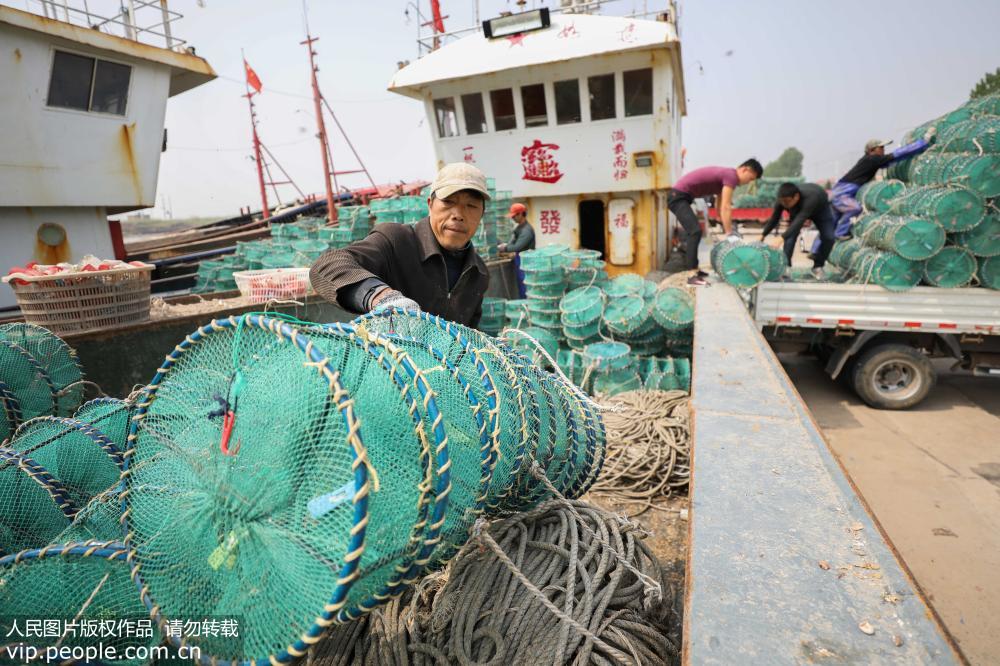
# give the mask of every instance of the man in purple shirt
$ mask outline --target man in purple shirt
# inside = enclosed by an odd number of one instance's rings
[[[762,175],[763,169],[760,163],[752,157],[736,168],[718,167],[703,167],[686,174],[675,183],[668,194],[668,208],[676,216],[684,231],[684,245],[686,268],[696,271],[687,282],[692,285],[706,285],[707,273],[698,270],[698,249],[702,234],[698,219],[692,208],[693,199],[711,196],[720,196],[720,215],[727,241],[739,241],[739,235],[734,232],[732,221],[732,198],[734,189],[739,185],[750,183]]]

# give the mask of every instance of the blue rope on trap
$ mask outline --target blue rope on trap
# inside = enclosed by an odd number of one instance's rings
[[[71,418],[47,415],[33,418],[21,425],[12,437],[12,441],[22,436],[22,432],[36,423],[53,423],[76,431],[84,435],[100,447],[105,454],[122,470],[124,463],[123,453],[119,448],[117,444],[97,429],[88,423]],[[48,440],[39,445],[46,445],[66,433],[61,433],[53,436]]]
[[[472,508],[473,512],[477,514],[484,510],[485,501],[492,478],[492,469],[491,464],[494,454],[487,429],[487,425],[482,415],[479,402],[468,383],[461,375],[454,364],[440,351],[431,345],[413,338],[408,338],[390,335],[386,337],[391,341],[401,341],[422,344],[434,358],[445,365],[452,377],[456,379],[463,389],[464,394],[469,402],[475,420],[480,433],[481,454],[481,466],[482,470],[480,481],[482,491],[476,503]]]
[[[79,508],[75,506],[63,485],[42,466],[29,457],[10,449],[0,447],[0,463],[7,463],[26,474],[36,483],[44,489],[59,509],[68,520],[67,525],[74,520],[79,512]]]
[[[437,470],[444,470],[437,474],[437,482],[435,488],[435,500],[428,529],[428,535],[414,562],[410,566],[409,570],[403,578],[404,583],[412,582],[421,574],[438,542],[447,507],[451,484],[450,477],[450,458],[447,446],[447,436],[443,424],[444,420],[438,409],[433,390],[418,373],[416,368],[406,355],[399,359],[399,364],[415,383],[422,401],[426,406],[426,414],[431,423],[436,446],[435,463]],[[358,330],[352,324],[333,324],[330,328],[354,331]],[[383,336],[375,334],[376,340]]]
[[[307,336],[300,334],[288,323],[279,319],[255,314],[221,320],[214,320],[188,336],[168,355],[151,382],[143,391],[133,417],[128,438],[130,450],[126,452],[119,492],[125,491],[131,451],[137,438],[140,424],[168,372],[183,354],[212,334],[226,330],[236,330],[243,325],[255,326],[274,333],[279,337],[293,342],[312,363],[323,364],[329,360],[310,343]],[[276,655],[239,661],[215,659],[202,655],[198,662],[207,666],[269,666],[274,663],[287,664],[298,658],[293,652],[304,654],[311,646],[304,638],[318,640],[334,620],[336,612],[324,609],[304,635]],[[365,526],[368,514],[368,496],[357,497],[357,491],[353,499],[353,527],[363,526],[349,540],[347,554],[353,553],[364,546]],[[354,580],[354,575],[359,565],[360,557],[345,561],[341,568],[338,582],[327,605],[337,609],[344,601]],[[335,400],[347,433],[351,433],[355,420],[350,399],[335,378],[332,386]],[[164,623],[151,596],[146,591],[137,563],[132,569],[132,577],[139,590],[142,601],[162,630]],[[364,488],[368,482],[368,469],[364,464],[357,464],[359,455],[356,446],[349,446],[355,468],[354,481],[356,489]],[[130,532],[128,517],[128,497],[126,492],[122,498],[123,530],[127,542]],[[175,648],[186,644],[185,640],[170,635],[168,639]],[[357,431],[356,436],[363,449],[361,433]]]
[[[353,324],[362,325],[366,321],[376,319],[391,319],[395,315],[430,323],[456,341],[468,353],[473,353],[473,359],[479,359],[478,355],[467,336],[453,323],[440,317],[421,311],[406,310],[402,308],[395,307],[378,310],[361,315],[354,320]],[[529,437],[521,437],[514,454],[510,478],[503,485],[487,506],[492,509],[498,507],[504,498],[510,494],[523,461]],[[502,352],[501,361],[507,366],[507,370],[520,382],[518,369],[508,360],[515,353],[497,340],[482,336],[480,341],[489,345]],[[499,430],[499,412],[495,411],[500,404],[495,384],[486,384],[487,373],[484,368],[482,376],[484,384],[487,388],[491,413],[496,413],[495,432]],[[498,445],[492,465],[499,457],[500,453]],[[522,400],[518,407],[527,410],[524,404],[522,390]],[[479,334],[471,329],[466,329],[471,333]]]
[[[435,501],[427,534],[416,532],[413,536],[422,536],[423,544],[410,560],[399,563],[399,575],[394,575],[380,590],[367,599],[352,607],[343,609],[337,615],[338,621],[347,622],[358,618],[403,592],[403,587],[422,572],[424,567],[419,560],[430,556],[426,553],[429,542],[431,552],[438,537],[448,503],[447,489],[450,483],[450,471],[446,468],[444,474],[435,475],[438,480],[434,489]],[[414,367],[404,355],[398,366],[417,387],[422,399],[428,404],[427,416],[433,423],[435,419],[429,406],[434,406],[434,414],[438,413],[433,392],[422,382],[418,382]],[[365,344],[358,336],[357,328],[353,325],[339,322],[317,326],[319,330],[336,333],[352,340],[354,344],[378,359],[373,349]],[[395,371],[395,367],[383,355],[381,362],[412,407],[418,407],[417,401],[406,391],[407,387]],[[434,459],[438,469],[449,461],[447,446],[443,439],[443,426],[432,431],[436,448],[445,447]],[[415,425],[419,427],[422,423],[418,409],[411,409]],[[387,336],[371,335],[374,339],[373,346],[385,349],[379,343],[380,339],[387,340]],[[440,506],[441,523],[435,518]]]
[[[71,542],[66,544],[26,550],[0,557],[0,568],[28,560],[40,560],[48,558],[73,556],[84,557],[93,557],[124,562],[129,556],[129,548],[122,542],[107,541],[109,542]]]
[[[7,418],[11,431],[15,430],[23,421],[23,416],[19,401],[12,389],[5,383],[0,380],[0,402]]]

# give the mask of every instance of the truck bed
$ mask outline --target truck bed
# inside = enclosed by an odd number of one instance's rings
[[[752,311],[758,327],[784,326],[808,328],[960,333],[983,335],[1000,335],[1000,291],[973,287],[953,289],[919,287],[903,292],[893,292],[876,285],[799,282],[794,283],[770,282],[758,286],[752,296]]]

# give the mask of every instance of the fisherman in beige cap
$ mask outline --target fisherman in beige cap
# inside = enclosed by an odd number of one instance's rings
[[[468,326],[476,327],[482,314],[482,302],[490,280],[487,268],[470,241],[479,227],[489,197],[485,174],[474,166],[466,163],[454,163],[443,166],[432,184],[428,201],[429,215],[414,225],[379,223],[367,237],[345,248],[325,252],[310,269],[311,285],[321,296],[350,312],[363,313],[387,307],[400,307],[410,310],[422,310]]]

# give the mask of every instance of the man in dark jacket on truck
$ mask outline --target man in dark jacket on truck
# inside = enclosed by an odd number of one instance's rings
[[[489,196],[485,175],[474,166],[463,162],[445,165],[438,173],[428,198],[429,215],[413,226],[391,223],[380,224],[365,238],[345,248],[327,252],[311,267],[310,274],[312,287],[324,298],[351,312],[362,313],[386,307],[400,307],[412,310],[419,309],[474,328],[482,316],[482,302],[489,283],[488,269],[470,242],[479,226]]]
[[[805,222],[811,220],[819,232],[820,245],[814,256],[813,274],[819,279],[823,279],[825,262],[834,244],[834,222],[826,192],[821,186],[811,183],[798,184],[787,182],[778,187],[777,201],[771,216],[763,228],[761,238],[763,242],[771,232],[776,230],[782,213],[787,210],[790,217],[789,225],[784,233],[775,235],[774,247],[782,246],[790,267],[795,244]]]
[[[837,216],[835,222],[835,237],[840,239],[849,238],[852,221],[862,212],[862,207],[855,197],[860,187],[873,179],[880,168],[886,167],[893,163],[916,155],[927,149],[935,135],[935,128],[931,127],[922,138],[887,154],[885,148],[893,141],[873,139],[866,143],[864,156],[837,182],[831,192],[832,206]],[[818,244],[814,244],[813,252],[818,251]]]
[[[513,261],[518,283],[519,297],[522,299],[526,298],[525,273],[520,267],[519,252],[535,249],[536,245],[534,230],[527,220],[527,209],[522,203],[515,203],[510,207],[509,216],[515,224],[511,243],[501,243],[497,249],[501,252],[509,252],[514,253]]]

